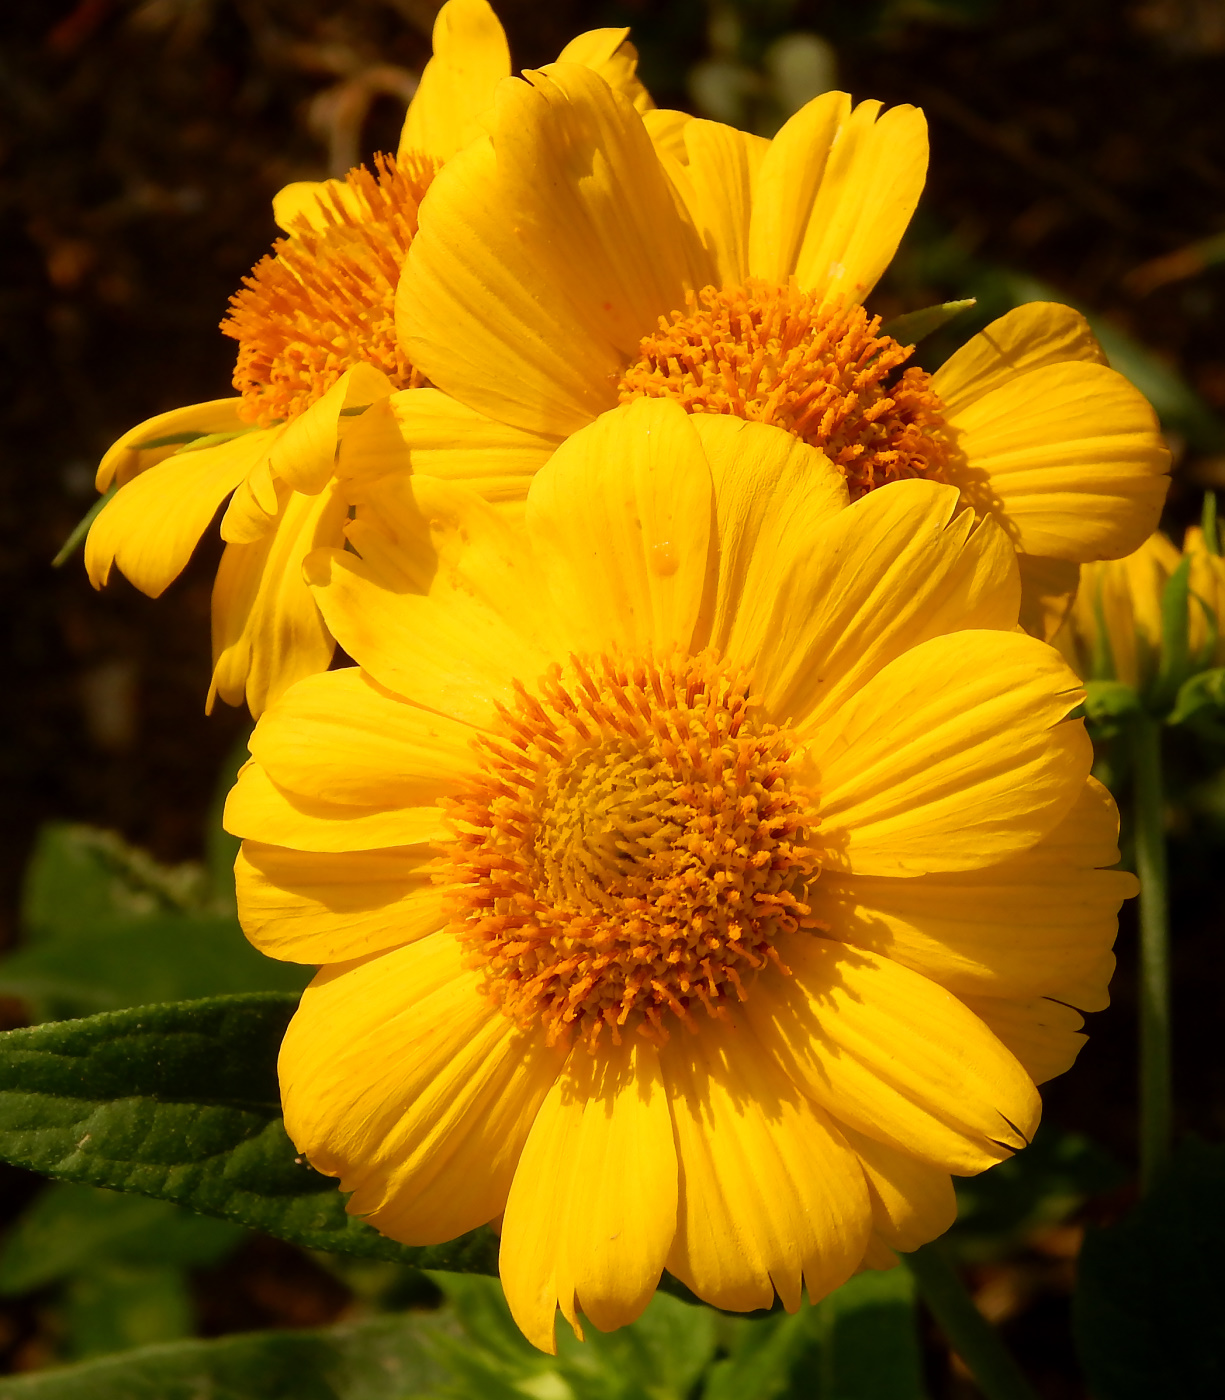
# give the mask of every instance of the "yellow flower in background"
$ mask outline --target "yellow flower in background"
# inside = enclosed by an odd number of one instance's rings
[[[488,133],[451,162],[433,187],[397,293],[397,321],[404,351],[430,382],[468,410],[520,435],[489,447],[490,473],[502,452],[549,449],[615,404],[643,396],[670,397],[694,413],[718,413],[776,425],[826,452],[847,480],[853,496],[903,478],[953,483],[980,514],[994,515],[1022,557],[1030,624],[1037,628],[1043,595],[1071,595],[1077,562],[1128,554],[1155,527],[1167,485],[1168,458],[1147,402],[1109,366],[1082,316],[1060,305],[1025,305],[989,326],[934,375],[907,365],[911,347],[897,344],[860,305],[885,270],[914,211],[927,171],[926,127],[921,111],[827,93],[802,108],[771,141],[671,111],[638,111],[595,72],[560,63],[500,85]],[[454,418],[442,395],[428,393],[414,405],[419,432],[434,414]],[[437,455],[418,470],[438,472]]]
[[[947,1228],[955,1213],[950,1174],[975,1174],[1026,1144],[1039,1115],[1035,1084],[1069,1067],[1082,1041],[1077,1011],[1106,1005],[1118,905],[1135,881],[1114,870],[1117,812],[1089,771],[1092,753],[1081,722],[1066,717],[1084,692],[1054,649],[1016,630],[1020,587],[1014,551],[994,519],[974,520],[951,485],[912,478],[851,501],[846,478],[818,450],[780,429],[645,398],[606,414],[565,442],[533,480],[521,528],[456,483],[398,473],[369,485],[369,508],[347,526],[348,549],[320,550],[305,566],[327,624],[359,666],[301,680],[262,716],[226,812],[227,828],[245,840],[236,870],[244,929],[271,956],[323,966],[290,1025],[279,1060],[286,1126],[298,1149],[351,1193],[348,1209],[403,1243],[432,1244],[500,1220],[502,1281],[516,1321],[537,1347],[553,1350],[556,1311],[607,1331],[639,1316],[665,1267],[713,1305],[741,1311],[820,1298],[861,1267],[882,1267]]]
[[[1170,669],[1168,619],[1163,612],[1172,603],[1176,604],[1176,625],[1185,635],[1185,659],[1174,662],[1177,673],[1171,677],[1165,702],[1174,700],[1173,689],[1191,674],[1225,664],[1225,639],[1222,635],[1222,621],[1225,617],[1225,560],[1209,543],[1201,527],[1188,528],[1181,552],[1164,533],[1155,533],[1137,550],[1124,559],[1084,566],[1076,602],[1055,642],[1079,674],[1089,680],[1120,681],[1142,695],[1152,695],[1164,659]],[[1180,572],[1186,585],[1173,596],[1168,590]]]
[[[339,543],[347,506],[332,487],[336,444],[368,404],[423,381],[395,339],[394,303],[401,266],[417,229],[418,206],[439,168],[480,131],[477,123],[511,68],[505,34],[486,0],[447,0],[434,25],[434,51],[405,120],[399,151],[334,181],[291,184],[276,197],[273,211],[285,233],[236,294],[222,329],[240,343],[234,381],[239,396],[162,413],[126,433],[105,455],[96,477],[99,491],[118,486],[87,537],[86,562],[92,582],[101,588],[115,566],[144,592],[157,597],[181,571],[221,503],[232,496],[220,526],[226,544],[213,595],[214,672],[209,698],[248,704],[255,715],[297,678],[327,668],[335,646],[301,577],[302,560],[314,547]],[[598,70],[640,109],[651,103],[635,76],[636,55],[623,30],[597,30],[575,38],[562,57]],[[522,500],[526,478],[511,491]]]

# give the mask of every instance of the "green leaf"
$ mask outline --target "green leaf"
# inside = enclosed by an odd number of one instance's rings
[[[1203,715],[1207,717],[1219,716],[1225,709],[1225,668],[1215,668],[1190,677],[1179,689],[1174,706],[1167,720],[1168,724],[1179,724]]]
[[[192,1336],[195,1329],[194,1309],[184,1271],[172,1266],[103,1264],[84,1271],[70,1280],[62,1298],[63,1319],[67,1330],[67,1351],[74,1360],[104,1355]]]
[[[0,1400],[408,1400],[421,1400],[440,1395],[448,1374],[436,1353],[436,1341],[454,1325],[438,1314],[411,1314],[325,1329],[242,1334],[213,1341],[190,1341],[143,1348],[104,1359],[15,1378],[0,1378]]]
[[[96,518],[118,489],[116,484],[112,484],[110,488],[96,500],[70,533],[51,561],[52,568],[62,567],[73,555],[83,542]]]
[[[60,1280],[102,1261],[129,1265],[160,1264],[189,1267],[213,1264],[244,1239],[245,1231],[237,1225],[197,1215],[165,1201],[57,1182],[42,1191],[8,1231],[0,1255],[0,1295],[15,1296]]]
[[[975,298],[971,297],[931,306],[898,316],[881,326],[881,334],[890,336],[904,345],[913,345],[921,341],[976,304]]]
[[[275,1065],[279,1044],[298,998],[279,994],[250,994],[121,1011],[0,1034],[0,1159],[61,1179],[147,1195],[254,1228],[304,1246],[432,1268],[496,1272],[496,1239],[482,1229],[442,1246],[411,1249],[397,1245],[346,1213],[334,1181],[315,1172],[295,1153],[280,1119]]]
[[[1152,1193],[1118,1225],[1088,1233],[1078,1263],[1078,1280],[1073,1302],[1074,1335],[1090,1388],[1097,1400],[1157,1400],[1168,1396],[1183,1400],[1218,1400],[1225,1391],[1225,1276],[1220,1263],[1225,1250],[1225,1147],[1185,1142]]]
[[[1190,608],[1190,558],[1185,555],[1164,585],[1161,602],[1161,631],[1160,664],[1151,699],[1156,712],[1161,713],[1172,704],[1190,669],[1189,632]]]
[[[1112,680],[1090,680],[1085,683],[1086,697],[1083,710],[1090,721],[1098,725],[1113,724],[1141,711],[1140,697],[1133,687],[1124,682]]]

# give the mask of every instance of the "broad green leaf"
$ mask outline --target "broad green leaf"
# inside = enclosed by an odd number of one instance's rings
[[[1225,1147],[1186,1142],[1155,1189],[1120,1224],[1088,1233],[1078,1263],[1078,1280],[1073,1302],[1073,1327],[1081,1360],[1095,1400],[1218,1400],[1225,1391],[1225,1275],[1220,1264],[1225,1251]]]
[[[406,1400],[442,1396],[448,1373],[437,1355],[436,1341],[454,1326],[439,1314],[411,1314],[325,1329],[241,1334],[213,1341],[188,1341],[143,1348],[113,1357],[14,1378],[0,1378],[0,1400]]]
[[[7,1232],[0,1254],[0,1295],[16,1296],[59,1280],[101,1262],[189,1267],[211,1265],[235,1247],[246,1234],[242,1227],[192,1213],[165,1201],[57,1182],[45,1188]]]
[[[1191,677],[1180,687],[1174,707],[1166,721],[1170,724],[1180,724],[1204,715],[1218,717],[1225,708],[1225,668],[1214,668]]]
[[[1133,714],[1139,713],[1141,709],[1140,697],[1132,686],[1116,680],[1091,680],[1085,683],[1086,696],[1084,707],[1086,717],[1096,725],[1112,724]]]
[[[495,1272],[496,1239],[484,1229],[440,1247],[403,1248],[347,1214],[335,1182],[313,1171],[294,1151],[280,1119],[275,1064],[280,1041],[297,997],[269,993],[240,995],[108,1013],[78,1021],[54,1023],[0,1034],[0,1159],[64,1180],[142,1194],[251,1227],[305,1246],[426,1267]]]

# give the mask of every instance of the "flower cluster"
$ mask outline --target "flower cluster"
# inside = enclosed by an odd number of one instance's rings
[[[952,1222],[952,1176],[977,1173],[1026,1145],[1039,1117],[1036,1084],[1069,1068],[1082,1041],[1080,1012],[1105,1006],[1118,908],[1136,882],[1116,869],[1117,811],[1093,777],[1078,675],[1048,642],[1072,604],[1079,566],[1131,555],[1155,529],[1169,465],[1149,405],[1106,361],[1081,315],[1050,303],[1018,306],[930,374],[863,304],[895,253],[926,176],[923,115],[829,92],[803,107],[770,141],[651,104],[624,30],[581,35],[546,69],[512,78],[504,36],[485,0],[448,0],[398,151],[338,181],[288,187],[274,205],[284,235],[235,296],[224,329],[240,343],[233,398],[168,412],[124,435],[101,464],[99,488],[119,486],[91,529],[86,563],[99,585],[114,565],[150,594],[168,586],[227,497],[214,601],[212,694],[261,716],[225,818],[244,843],[237,867],[241,920],[268,955],[320,966],[283,1042],[280,1070],[287,1131],[315,1168],[338,1177],[352,1211],[400,1242],[427,1245],[494,1222],[507,1300],[528,1338],[552,1350],[556,1315],[609,1330],[637,1317],[667,1269],[709,1303],[741,1311],[820,1298],[861,1268],[887,1267]],[[355,665],[328,670],[337,641]]]

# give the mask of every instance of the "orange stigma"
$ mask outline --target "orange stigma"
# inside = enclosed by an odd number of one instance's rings
[[[619,386],[621,403],[644,395],[677,398],[690,413],[722,413],[783,428],[822,451],[846,478],[852,500],[890,481],[914,477],[943,481],[945,464],[954,448],[928,373],[919,368],[901,369],[914,350],[880,333],[880,317],[869,318],[861,306],[823,308],[815,297],[795,287],[751,279],[742,286],[689,293],[687,310],[660,320],[660,328],[640,341],[640,358],[624,373]]]
[[[628,661],[603,655],[556,667],[532,690],[516,682],[516,702],[500,711],[500,732],[477,740],[480,770],[448,810],[453,835],[436,877],[454,891],[453,928],[487,978],[488,994],[519,1024],[543,1023],[550,1044],[580,1041],[593,1051],[606,1033],[618,1044],[625,1029],[666,1041],[670,1014],[693,1030],[696,1011],[725,1016],[725,1003],[743,999],[755,974],[772,962],[784,971],[773,943],[780,934],[815,925],[803,896],[819,865],[809,842],[817,821],[808,792],[798,780],[794,739],[766,720],[748,695],[746,676],[705,654]]]
[[[400,350],[395,333],[394,298],[402,266],[417,228],[418,206],[438,167],[426,157],[416,155],[403,162],[383,153],[375,157],[375,173],[362,166],[348,172],[342,191],[330,183],[319,196],[317,211],[274,245],[273,252],[261,260],[232,299],[222,330],[241,344],[232,382],[244,400],[238,412],[247,421],[264,426],[297,416],[319,398],[352,366],[364,361],[383,371],[397,388],[415,387],[425,382]]]

